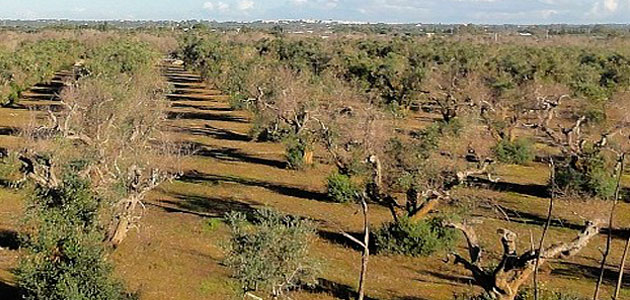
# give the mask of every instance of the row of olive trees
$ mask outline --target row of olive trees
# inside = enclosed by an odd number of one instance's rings
[[[121,283],[112,276],[111,264],[106,258],[109,252],[123,241],[131,229],[137,226],[144,210],[143,198],[161,183],[177,176],[179,159],[182,155],[181,149],[160,130],[166,120],[165,110],[168,106],[165,96],[167,86],[159,71],[162,54],[151,45],[133,37],[108,36],[81,44],[86,47],[83,63],[74,67],[78,78],[63,89],[60,95],[61,112],[48,111],[47,125],[37,121],[23,131],[23,149],[9,154],[8,162],[16,162],[22,175],[14,184],[24,184],[32,190],[26,214],[25,226],[22,232],[24,253],[16,270],[18,285],[26,299],[126,299],[136,297],[125,292]]]
[[[66,39],[42,39],[34,41],[22,41],[19,46],[14,49],[0,49],[0,82],[0,105],[7,105],[15,104],[21,96],[23,92],[34,84],[50,80],[56,72],[72,66],[83,51],[83,47],[75,41]]]
[[[454,189],[482,175],[495,182],[492,170],[495,161],[523,163],[532,159],[531,142],[524,138],[547,143],[560,150],[559,161],[554,167],[557,178],[553,190],[609,198],[615,186],[612,168],[618,154],[626,151],[628,122],[623,112],[628,108],[626,89],[628,72],[623,55],[594,48],[584,48],[581,52],[569,47],[500,46],[496,50],[482,44],[436,40],[424,43],[413,40],[341,39],[333,41],[339,50],[335,51],[314,39],[273,39],[233,42],[195,33],[185,37],[180,55],[190,65],[201,69],[213,84],[231,94],[233,103],[248,107],[255,115],[255,139],[288,140],[287,157],[290,166],[295,168],[311,163],[313,148],[325,149],[338,171],[329,178],[329,192],[332,198],[341,201],[373,202],[391,210],[392,222],[369,235],[366,208],[365,213],[364,242],[347,235],[363,249],[363,266],[366,270],[370,239],[378,251],[424,256],[450,244],[455,233],[444,226],[444,217],[427,217],[438,205],[456,200],[452,195]],[[575,242],[561,244],[573,250],[548,250],[544,257],[533,251],[521,257],[519,268],[505,264],[491,271],[470,267],[477,263],[478,253],[465,266],[474,273],[478,284],[506,299],[513,299],[526,276],[522,276],[509,287],[516,289],[503,294],[501,282],[511,274],[525,271],[529,274],[532,263],[564,253],[572,254],[584,247],[598,229],[591,225]],[[409,129],[406,123],[409,110],[415,108],[424,110],[436,117],[432,124],[422,129]],[[453,227],[463,230],[468,238],[474,234],[464,226],[449,223]],[[515,254],[515,249],[507,249],[506,262]]]

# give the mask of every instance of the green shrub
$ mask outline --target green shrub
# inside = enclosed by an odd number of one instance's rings
[[[519,138],[514,141],[505,140],[501,140],[493,149],[499,161],[504,163],[517,164],[524,164],[532,161],[533,157],[532,144],[530,140],[526,139]]]
[[[299,170],[303,169],[306,165],[305,159],[305,155],[308,150],[309,145],[305,139],[300,137],[289,137],[285,139],[285,156],[287,164],[290,169]]]
[[[443,218],[435,217],[414,222],[404,216],[398,223],[394,222],[387,223],[372,234],[373,242],[377,253],[394,254],[399,254],[413,256],[428,256],[440,250],[452,247],[456,239],[456,232],[452,229],[442,226]]]
[[[229,101],[230,108],[233,110],[243,110],[248,108],[248,103],[244,100],[247,100],[245,96],[239,93],[234,93],[232,94],[231,94],[228,101]]]
[[[78,59],[83,51],[83,47],[76,42],[62,39],[46,39],[37,41],[22,43],[14,52],[4,51],[0,50],[0,104],[11,104],[17,102],[22,93],[34,84],[50,80],[56,72],[69,67]]]
[[[613,196],[616,185],[616,181],[605,161],[604,157],[600,154],[592,154],[580,159],[574,158],[575,162],[567,162],[556,165],[555,172],[556,184],[559,189],[566,194],[574,194],[588,196],[594,196],[604,198],[609,198]]]
[[[254,140],[264,142],[279,142],[288,137],[288,129],[281,127],[278,123],[270,122],[267,117],[257,113],[253,117],[252,125],[248,134],[251,139]]]
[[[151,71],[158,64],[161,54],[147,43],[125,39],[115,39],[93,48],[88,53],[88,58],[85,66],[91,74],[98,76],[113,77],[122,74],[126,74],[132,76],[144,71]]]
[[[248,222],[244,213],[234,212],[227,215],[226,220],[231,230],[231,238],[227,248],[228,254],[225,263],[232,271],[232,275],[240,284],[243,292],[254,291],[264,292],[276,296],[291,288],[297,288],[302,284],[314,282],[318,271],[316,262],[309,257],[312,238],[315,232],[315,226],[309,221],[284,215],[269,209],[255,211]]]
[[[100,200],[93,195],[87,182],[73,175],[67,175],[60,186],[54,189],[37,187],[27,209],[25,224],[25,231],[21,233],[23,254],[15,271],[18,286],[24,298],[33,300],[46,299],[100,299],[104,300],[119,299],[130,299],[135,298],[125,293],[121,282],[112,277],[112,267],[105,259],[105,249],[102,242],[105,235],[98,223],[99,217]]]
[[[336,172],[327,177],[327,194],[333,201],[341,203],[353,202],[359,189],[357,186],[351,179],[348,175],[340,174]]]

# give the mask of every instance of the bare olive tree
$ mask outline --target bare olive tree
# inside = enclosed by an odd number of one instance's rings
[[[428,108],[439,113],[443,121],[448,122],[455,118],[462,112],[474,106],[478,102],[483,100],[485,91],[483,79],[473,72],[454,60],[440,65],[433,66],[423,85],[423,91],[429,101],[424,104]]]
[[[386,144],[386,148],[369,156],[372,178],[368,187],[368,194],[372,201],[382,204],[389,208],[393,217],[397,222],[402,216],[415,220],[421,219],[434,209],[441,203],[452,201],[451,191],[458,186],[465,184],[473,177],[484,176],[491,181],[497,181],[492,175],[493,156],[491,139],[488,134],[475,119],[466,117],[461,123],[469,124],[465,127],[461,127],[455,123],[447,123],[439,122],[425,129],[412,136],[400,136]]]
[[[519,255],[516,245],[517,234],[507,229],[500,229],[496,231],[501,237],[501,243],[503,247],[502,257],[496,267],[490,268],[482,267],[481,262],[483,250],[479,243],[478,237],[471,222],[448,222],[443,225],[460,230],[466,238],[468,251],[468,259],[455,253],[452,254],[454,263],[462,266],[473,274],[474,283],[491,296],[501,300],[514,300],[520,288],[534,271],[538,259],[538,266],[542,266],[551,259],[571,257],[583,249],[599,232],[599,222],[588,222],[583,230],[571,242],[560,242],[545,248],[532,249]]]
[[[612,100],[601,110],[603,121],[587,117],[585,106],[589,104],[579,99],[574,99],[558,90],[541,89],[541,93],[537,97],[536,105],[529,110],[528,122],[524,122],[525,127],[537,130],[545,142],[560,150],[563,160],[557,167],[571,170],[571,172],[585,176],[591,176],[595,169],[603,172],[614,164],[617,159],[627,147],[630,135],[629,118],[626,113],[629,109],[627,97],[625,93]],[[604,192],[585,191],[596,196],[611,197],[614,191],[614,178],[615,172],[610,172],[606,177],[606,188]]]
[[[308,139],[308,135],[313,127],[317,126],[312,117],[317,113],[319,97],[322,93],[323,85],[309,83],[310,76],[284,67],[270,66],[257,66],[249,76],[246,81],[247,92],[250,96],[246,101],[253,104],[258,131],[255,135],[254,139],[274,139],[288,135],[296,139],[305,146],[303,157],[304,164],[311,165],[313,161],[312,141]]]
[[[108,241],[115,247],[120,244],[142,215],[143,201],[147,194],[161,183],[172,179],[179,174],[179,160],[184,153],[162,129],[166,120],[165,109],[169,106],[164,98],[165,82],[159,73],[148,70],[129,77],[107,79],[91,76],[81,78],[61,92],[60,101],[63,108],[59,113],[48,112],[48,124],[31,126],[25,133],[27,141],[19,156],[23,164],[23,174],[43,185],[53,187],[59,183],[58,177],[63,166],[70,163],[82,165],[80,175],[88,179],[99,195],[111,204]]]

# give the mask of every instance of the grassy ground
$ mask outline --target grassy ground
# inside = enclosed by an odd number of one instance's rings
[[[247,113],[230,109],[225,97],[206,87],[196,75],[172,68],[167,74],[176,87],[172,100],[168,130],[182,140],[197,145],[200,151],[183,162],[187,174],[173,183],[166,184],[150,195],[142,223],[112,255],[118,273],[126,282],[130,289],[139,291],[142,299],[231,299],[235,285],[229,278],[229,271],[220,263],[224,256],[221,246],[228,237],[227,227],[219,221],[224,212],[267,206],[292,214],[311,218],[319,222],[319,235],[315,242],[313,254],[324,264],[319,288],[294,294],[293,299],[349,299],[355,289],[360,265],[360,253],[354,249],[337,233],[339,228],[349,232],[359,232],[361,228],[361,215],[356,205],[330,203],[325,196],[324,179],[333,169],[319,158],[316,167],[303,171],[291,171],[284,168],[282,144],[250,142],[246,137],[251,125]],[[541,197],[547,177],[547,167],[541,164],[526,166],[505,166],[498,169],[502,184],[490,186],[461,188],[456,192],[461,203],[440,209],[463,209],[483,220],[477,230],[487,251],[485,262],[489,263],[500,255],[498,228],[508,228],[520,234],[520,249],[530,249],[530,234],[537,241],[545,217],[548,200]],[[463,268],[443,262],[447,253],[439,253],[430,257],[374,256],[370,260],[366,294],[373,299],[451,299],[454,293],[480,292],[470,284],[470,277]],[[605,236],[601,235],[574,259],[555,261],[543,269],[542,279],[547,287],[574,291],[585,296],[591,296],[595,284],[600,248],[604,248]],[[17,251],[15,236],[22,208],[22,197],[18,191],[0,189],[0,263],[0,293],[10,292],[13,284],[10,269],[15,266]],[[558,201],[548,241],[567,240],[574,238],[585,219],[606,218],[609,203],[598,201],[580,201],[564,199]],[[7,128],[0,137],[0,147],[14,147],[18,142],[9,129],[23,126],[38,113],[24,109],[4,109],[0,110],[0,129]],[[616,275],[613,265],[619,261],[625,233],[616,230],[603,298],[607,298]],[[372,227],[389,220],[388,210],[378,206],[370,206]],[[617,227],[630,227],[630,204],[623,203],[617,216]],[[409,128],[420,126],[427,117],[417,116]],[[464,242],[462,238],[456,250],[463,253]],[[630,280],[623,296],[630,298]]]

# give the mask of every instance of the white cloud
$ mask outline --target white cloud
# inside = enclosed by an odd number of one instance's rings
[[[621,2],[621,4],[619,0],[599,0],[594,2],[591,11],[586,15],[592,18],[599,18],[608,16],[613,15],[619,15],[621,11],[630,9],[630,0],[626,2]]]
[[[539,13],[544,19],[548,19],[559,13],[557,10],[554,10],[550,9],[548,10],[543,10],[539,11]]]
[[[255,4],[253,1],[249,0],[242,0],[238,2],[236,6],[237,9],[242,11],[249,10],[253,8]]]
[[[618,8],[619,7],[619,3],[618,0],[604,0],[604,7],[607,11],[611,12],[615,12]]]
[[[307,0],[292,0],[290,1],[296,5],[302,5],[307,3],[309,1]]]
[[[326,0],[322,1],[318,1],[323,4],[324,7],[329,9],[336,8],[338,6],[339,2],[339,0]]]
[[[205,2],[203,5],[204,10],[213,11],[225,12],[229,10],[230,6],[230,5],[224,2],[220,1],[219,1],[215,3],[213,2]]]

